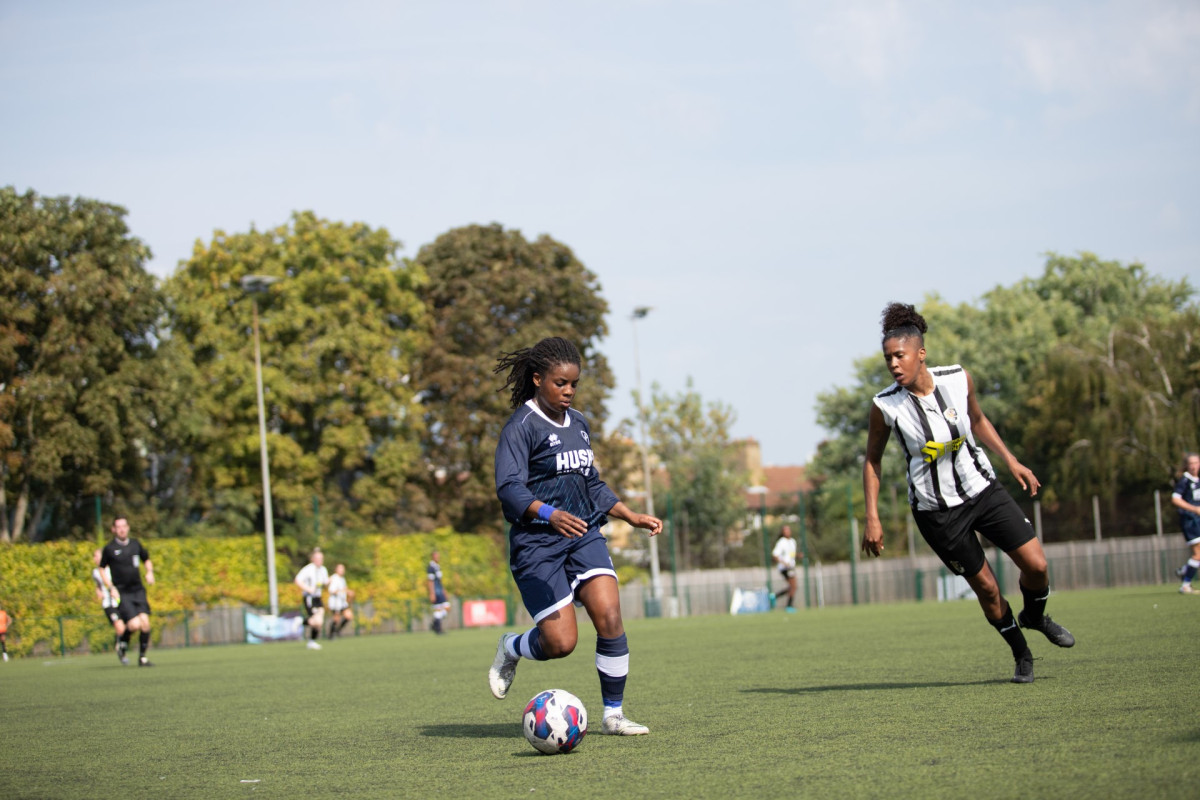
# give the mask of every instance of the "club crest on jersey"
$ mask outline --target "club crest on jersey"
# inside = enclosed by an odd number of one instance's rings
[[[581,437],[590,445],[590,438],[587,432],[581,430],[580,433]]]
[[[943,413],[944,418],[951,424],[957,424],[958,420],[958,415],[956,409],[952,407],[948,407]]]
[[[547,439],[547,445],[550,447],[557,447],[561,445],[559,438],[556,433],[551,433]]]

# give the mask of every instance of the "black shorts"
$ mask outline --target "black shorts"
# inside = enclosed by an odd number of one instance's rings
[[[782,577],[789,580],[795,577],[797,568],[784,565],[779,565],[778,570]]]
[[[314,616],[317,610],[323,608],[322,600],[320,596],[315,596],[305,595],[303,599],[305,610],[305,619],[310,619]]]
[[[1014,551],[1036,537],[1033,527],[1013,498],[1001,485],[994,484],[967,503],[944,511],[924,511],[914,510],[913,515],[924,539],[949,569],[956,574],[971,578],[981,570],[985,562],[985,553],[975,533],[981,534],[1006,553]]]
[[[151,612],[144,588],[134,589],[125,589],[118,587],[120,595],[120,602],[117,608],[117,612],[121,620],[128,622],[141,614],[150,614]]]
[[[106,608],[101,608],[106,620],[110,624],[115,624],[120,618],[118,610],[118,605]]]

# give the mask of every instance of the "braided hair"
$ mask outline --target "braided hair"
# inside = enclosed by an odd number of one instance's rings
[[[924,347],[924,334],[928,328],[926,321],[913,305],[894,302],[887,305],[882,314],[883,342],[895,338],[904,338],[915,337]]]
[[[541,340],[532,347],[502,354],[498,359],[494,372],[498,374],[508,370],[508,375],[505,384],[499,391],[511,388],[510,404],[514,409],[535,396],[537,387],[533,384],[533,377],[535,373],[545,376],[556,365],[567,364],[582,367],[581,356],[574,344],[562,337],[550,337]]]

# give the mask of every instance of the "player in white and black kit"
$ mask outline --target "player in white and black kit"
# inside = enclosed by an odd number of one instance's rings
[[[146,656],[150,640],[150,608],[139,567],[145,566],[145,584],[153,586],[155,582],[153,566],[148,551],[137,539],[131,538],[128,520],[121,515],[114,519],[112,527],[114,538],[104,546],[98,566],[107,588],[116,590],[119,595],[118,614],[126,629],[118,637],[117,654],[122,664],[127,664],[127,649],[133,631],[139,631],[139,667],[153,666]]]
[[[772,551],[772,557],[781,575],[787,583],[787,588],[773,594],[771,600],[776,601],[783,595],[787,596],[786,612],[795,613],[794,602],[797,586],[796,566],[797,562],[797,547],[789,525],[784,525],[781,530],[781,534]]]
[[[1183,579],[1179,591],[1184,594],[1200,594],[1192,585],[1192,580],[1200,569],[1200,454],[1188,453],[1184,460],[1184,473],[1176,483],[1171,499],[1172,504],[1177,508],[1180,525],[1184,539],[1191,549],[1190,556],[1183,567],[1176,573]]]
[[[329,572],[323,565],[323,552],[318,548],[314,548],[310,558],[310,562],[297,573],[294,582],[302,591],[306,623],[309,628],[309,640],[306,644],[308,649],[320,650],[321,646],[317,640],[323,627],[324,615],[324,608],[322,600],[322,591],[329,582]]]
[[[878,511],[881,459],[889,438],[894,432],[906,459],[910,502],[917,525],[926,541],[951,571],[964,577],[975,592],[987,619],[1010,645],[1016,664],[1013,683],[1033,682],[1032,656],[1020,627],[1038,630],[1059,647],[1073,647],[1075,637],[1044,613],[1050,590],[1044,551],[1022,510],[998,482],[986,454],[976,445],[976,438],[1002,459],[1021,486],[1035,496],[1040,484],[1035,475],[1011,454],[978,404],[970,375],[960,366],[928,368],[925,363],[924,335],[928,326],[913,306],[893,302],[883,312],[883,355],[896,384],[875,396],[870,412],[867,451],[863,474],[866,514],[862,551],[877,557],[883,550],[883,532]],[[976,531],[1008,554],[1019,569],[1024,608],[1015,618],[986,559]]]
[[[433,622],[431,627],[435,633],[439,635],[445,633],[442,622],[447,615],[450,607],[442,582],[442,571],[440,565],[440,553],[434,549],[431,554],[431,559],[427,568],[427,584],[429,599],[432,609]]]
[[[349,590],[345,576],[345,565],[340,563],[335,566],[334,573],[329,577],[328,592],[328,604],[331,618],[327,638],[332,639],[339,635],[344,627],[353,619],[353,612],[350,606],[350,599],[354,593]]]
[[[116,638],[116,649],[123,664],[127,664],[127,657],[121,653],[121,637],[125,630],[125,625],[118,612],[119,596],[114,588],[110,588],[111,580],[111,572],[105,568],[101,568],[102,550],[97,548],[93,553],[93,567],[91,574],[95,587],[97,599],[101,605],[102,611],[107,621],[113,626]],[[105,572],[109,572],[109,581],[105,580]]]
[[[494,462],[497,493],[510,528],[510,567],[524,604],[536,625],[522,634],[502,634],[489,675],[489,687],[497,699],[507,695],[520,657],[541,661],[568,656],[577,645],[578,633],[573,601],[582,604],[596,628],[596,663],[604,706],[601,732],[614,735],[639,735],[650,731],[623,715],[623,694],[629,666],[629,650],[623,626],[616,575],[601,528],[609,515],[656,535],[663,528],[659,518],[630,511],[599,477],[590,443],[590,429],[583,415],[571,407],[581,373],[581,358],[574,344],[555,336],[540,341],[533,347],[502,355],[495,372],[508,372],[505,388],[511,388],[511,405],[515,410],[500,435]]]

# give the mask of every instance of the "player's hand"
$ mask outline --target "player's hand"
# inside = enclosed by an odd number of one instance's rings
[[[153,573],[147,573],[145,577],[147,584],[153,586],[155,583],[155,578]]]
[[[561,509],[556,509],[550,517],[549,523],[556,532],[569,538],[581,538],[588,530],[587,524],[581,519]]]
[[[663,525],[662,521],[658,518],[647,514],[638,514],[629,522],[635,527],[647,530],[650,536],[656,535],[662,531]]]
[[[866,555],[877,556],[881,555],[884,549],[883,538],[883,530],[880,522],[877,520],[867,520],[862,539],[861,549]]]
[[[1030,469],[1019,462],[1014,461],[1010,467],[1012,473],[1023,489],[1029,491],[1030,496],[1036,496],[1041,483]]]

